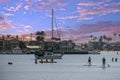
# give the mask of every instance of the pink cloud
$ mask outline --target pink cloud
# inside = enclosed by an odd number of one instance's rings
[[[0,30],[7,29],[5,28],[10,28],[11,26],[6,20],[4,17],[0,17]]]
[[[8,28],[11,27],[10,24],[6,23],[0,23],[0,27]]]
[[[49,0],[45,2],[46,1],[43,1],[39,2],[39,5],[38,3],[36,7],[39,9],[45,9],[47,7],[48,8],[52,8],[52,6],[66,6],[68,4],[62,1],[54,0]]]
[[[7,2],[9,0],[0,0],[0,2]]]
[[[90,6],[94,6],[102,4],[104,2],[88,2],[84,3],[79,3],[76,5],[81,6],[88,6],[86,7]]]
[[[110,13],[115,13],[120,12],[120,8],[119,5],[120,7],[120,2],[110,2],[112,3],[106,2],[101,2],[103,1],[99,2],[96,2],[92,3],[94,2],[82,3],[78,3],[77,9],[77,13],[78,12],[80,16],[79,15],[79,20],[83,20],[81,19],[86,20],[83,18],[89,18],[90,20],[89,16],[94,17],[94,15],[103,16],[101,15],[106,15]],[[93,19],[92,17],[91,19]]]
[[[58,5],[59,6],[66,6],[68,4],[64,2],[55,2],[54,4]]]
[[[0,21],[3,21],[5,19],[2,17],[0,17]]]
[[[3,17],[0,17],[0,30],[7,29],[5,28],[10,28],[11,26],[9,23],[5,22]]]
[[[67,29],[66,31],[62,31],[62,35],[63,33],[64,37],[68,37],[66,38],[71,39],[75,41],[85,40],[89,40],[89,37],[91,34],[95,34],[95,36],[104,35],[105,34],[107,36],[111,36],[115,33],[120,33],[120,21],[116,22],[108,21],[100,21],[102,22],[98,22],[93,24],[85,24],[79,25],[78,24],[77,29]],[[89,36],[87,36],[88,34]]]

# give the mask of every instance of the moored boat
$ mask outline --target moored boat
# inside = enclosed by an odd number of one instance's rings
[[[53,31],[54,31],[53,28],[53,19],[54,15],[53,10],[52,8],[52,34],[50,35],[52,35],[50,43],[51,45],[49,47],[52,49],[48,50],[44,49],[36,52],[35,54],[35,58],[38,59],[61,59],[63,55],[62,51],[60,50],[56,50],[58,51],[54,50],[55,46],[54,44],[57,44],[55,43],[60,44],[61,39],[59,38],[54,37],[53,34],[54,34]],[[58,39],[58,42],[55,42],[54,39]],[[60,45],[56,46],[59,47],[60,47]],[[46,46],[48,47],[48,45]],[[59,37],[60,37],[60,36],[59,35]]]

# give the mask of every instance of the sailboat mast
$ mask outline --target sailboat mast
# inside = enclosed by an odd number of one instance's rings
[[[52,52],[53,50],[53,25],[54,27],[53,17],[54,13],[53,12],[53,8],[52,10],[52,39],[51,37],[52,41]]]
[[[52,42],[53,40],[53,25],[54,25],[53,21],[53,17],[54,13],[53,12],[53,8],[52,10]]]

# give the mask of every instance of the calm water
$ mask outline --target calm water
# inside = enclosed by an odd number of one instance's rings
[[[34,61],[34,56],[32,55],[0,55],[0,80],[120,80],[120,51],[118,55],[113,52],[101,52],[103,53],[99,55],[64,55],[62,59],[63,60],[57,60],[56,59],[57,63],[49,63],[39,64],[41,63],[35,64]],[[102,62],[101,60],[104,56],[108,62],[106,63],[110,65],[110,67],[106,67],[104,70],[102,67]],[[92,60],[92,65],[94,65],[90,67],[88,66],[84,66],[88,64],[87,61],[87,60],[89,56],[91,56]],[[111,61],[112,57],[118,58],[118,60],[117,62],[113,62]],[[12,61],[13,63],[13,65],[7,65],[8,61]]]

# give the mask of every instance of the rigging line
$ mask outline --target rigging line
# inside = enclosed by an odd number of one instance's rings
[[[57,30],[58,37],[63,40],[64,40],[64,39],[61,28],[60,27],[58,31],[58,28],[56,19],[55,15],[54,17]]]
[[[60,38],[61,36],[60,35],[60,31],[58,29],[57,23],[55,15],[53,15],[55,22],[56,29],[58,37]]]

